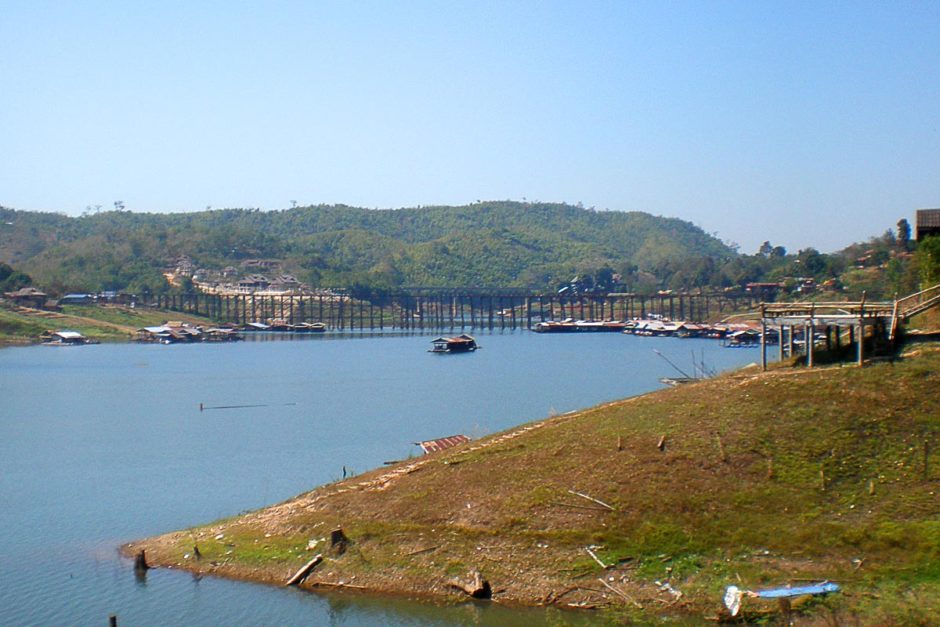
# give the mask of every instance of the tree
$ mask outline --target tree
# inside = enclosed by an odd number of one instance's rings
[[[898,249],[902,251],[906,251],[909,250],[910,243],[911,229],[910,225],[906,219],[903,218],[897,222],[897,230],[896,241]]]
[[[32,284],[32,280],[30,276],[13,268],[6,263],[0,262],[0,292],[5,291],[14,291]]]
[[[764,241],[758,250],[758,254],[764,257],[770,257],[773,251],[773,247],[769,241]]]
[[[936,284],[940,283],[940,236],[935,235],[928,237],[919,243],[916,254],[916,262],[919,270],[922,283],[922,288],[927,288]]]

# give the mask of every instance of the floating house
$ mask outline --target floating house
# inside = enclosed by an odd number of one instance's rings
[[[433,348],[428,352],[439,353],[447,353],[470,352],[474,351],[480,348],[476,343],[474,338],[466,334],[461,334],[460,336],[452,337],[442,337],[432,340]]]
[[[153,342],[165,344],[198,342],[206,339],[204,331],[200,328],[181,322],[168,322],[163,325],[157,326],[145,327],[137,330],[137,340],[141,342]],[[220,334],[215,337],[222,337]]]
[[[72,330],[58,330],[56,331],[47,331],[41,337],[43,345],[50,346],[72,346],[98,343],[84,336],[80,332]]]

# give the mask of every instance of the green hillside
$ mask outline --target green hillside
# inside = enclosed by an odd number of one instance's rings
[[[374,210],[343,206],[318,206],[268,212],[234,209],[177,214],[141,214],[116,210],[74,219],[56,214],[0,209],[0,257],[52,291],[118,289],[158,291],[164,287],[160,271],[184,254],[199,267],[216,270],[251,258],[280,259],[282,270],[314,285],[424,286],[549,287],[569,280],[575,274],[618,273],[634,277],[639,271],[656,275],[691,258],[730,259],[735,252],[691,223],[634,212],[596,211],[563,204],[503,202],[477,203],[459,207],[432,207]]]

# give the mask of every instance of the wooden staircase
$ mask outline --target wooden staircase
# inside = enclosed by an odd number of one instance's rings
[[[925,290],[912,294],[900,299],[895,300],[893,309],[891,327],[889,339],[893,341],[896,335],[898,325],[903,322],[907,322],[910,318],[940,305],[940,283]]]

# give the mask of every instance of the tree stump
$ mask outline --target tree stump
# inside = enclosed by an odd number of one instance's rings
[[[336,555],[341,555],[345,552],[350,541],[341,528],[339,527],[331,532],[331,551]]]
[[[135,573],[141,574],[146,572],[150,567],[147,563],[145,554],[145,550],[141,549],[135,557],[134,569]]]

